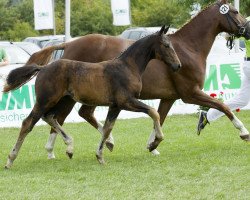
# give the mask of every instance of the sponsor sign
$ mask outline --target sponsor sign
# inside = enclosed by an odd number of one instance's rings
[[[35,28],[36,30],[49,29],[53,29],[54,27],[54,22],[53,17],[54,19],[53,12],[53,0],[34,0],[34,18]]]
[[[130,17],[130,1],[128,0],[111,0],[111,8],[113,15],[113,25],[118,26],[124,26],[129,25],[131,24]]]

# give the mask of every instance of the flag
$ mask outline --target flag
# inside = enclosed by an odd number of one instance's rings
[[[113,15],[113,25],[118,26],[122,26],[129,25],[131,24],[130,13],[130,4],[129,0],[111,0],[111,7]]]
[[[34,0],[34,14],[35,28],[36,30],[49,29],[54,29],[53,11],[53,0]]]

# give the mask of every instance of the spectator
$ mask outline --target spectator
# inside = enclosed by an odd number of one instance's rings
[[[3,48],[0,48],[0,67],[5,66],[9,64],[8,58],[6,52]]]

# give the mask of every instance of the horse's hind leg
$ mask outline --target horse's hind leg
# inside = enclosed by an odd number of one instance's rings
[[[56,132],[57,133],[61,135],[64,141],[64,142],[67,146],[66,153],[70,159],[73,157],[73,139],[66,134],[60,125],[57,121],[57,120],[53,118],[55,116],[52,114],[47,114],[47,115],[43,117],[43,120],[47,122]]]
[[[104,164],[105,162],[103,156],[103,151],[104,145],[106,141],[109,136],[109,135],[112,130],[116,120],[121,110],[117,107],[109,107],[109,110],[104,124],[102,138],[99,145],[97,150],[96,153],[97,160],[98,160],[100,164]]]
[[[94,111],[96,107],[94,106],[82,105],[78,112],[80,116],[84,119],[89,123],[101,133],[102,136],[103,134],[103,124],[97,121],[95,117],[94,116]],[[114,145],[114,140],[112,136],[112,134],[111,132],[108,138],[107,137],[106,143],[105,143],[108,149],[112,152]]]
[[[224,113],[232,122],[235,127],[240,130],[240,138],[246,141],[250,141],[249,131],[248,133],[248,131],[240,120],[230,111],[229,107],[222,102],[216,99],[209,96],[203,92],[199,90],[200,91],[195,91],[192,96],[184,98],[181,99],[186,103],[196,104],[199,105],[217,109],[218,110]]]
[[[158,112],[160,116],[160,125],[162,126],[168,113],[172,106],[175,100],[168,100],[162,99],[160,102],[158,109]],[[147,146],[155,140],[155,136],[156,132],[155,127],[154,127],[153,131],[152,131],[147,143]],[[161,153],[156,149],[155,149],[150,152],[154,155],[158,155]]]
[[[53,113],[54,117],[56,118],[58,123],[62,126],[66,118],[69,114],[73,108],[75,104],[75,101],[71,98],[68,96],[64,96],[56,105],[50,113]],[[45,147],[48,153],[48,159],[54,159],[55,157],[53,150],[54,149],[55,141],[57,136],[57,132],[52,128],[51,127],[50,135],[46,144]]]
[[[160,125],[160,117],[157,111],[153,108],[141,102],[136,99],[129,99],[131,100],[127,101],[125,105],[123,105],[123,108],[130,111],[139,112],[143,112],[147,114],[151,117],[154,122],[155,133],[155,137],[154,140],[150,143],[149,143],[147,148],[148,148],[150,152],[157,148],[157,147],[161,141],[162,141],[164,136]]]
[[[27,118],[23,121],[22,125],[17,141],[9,155],[8,158],[7,162],[5,166],[6,169],[10,168],[13,164],[14,160],[15,160],[27,134],[32,130],[34,126],[41,117],[42,115],[42,111],[37,107],[39,106],[35,105],[32,111]]]

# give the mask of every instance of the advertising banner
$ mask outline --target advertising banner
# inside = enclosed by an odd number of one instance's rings
[[[34,14],[35,30],[49,29],[53,29],[54,28],[53,17],[53,0],[33,0],[34,4]]]
[[[130,1],[128,0],[111,0],[111,7],[113,15],[113,25],[118,26],[124,26],[129,25],[131,24],[130,17]]]

